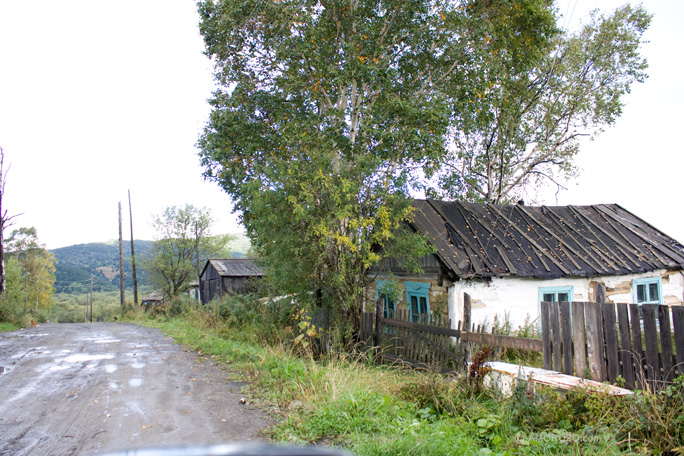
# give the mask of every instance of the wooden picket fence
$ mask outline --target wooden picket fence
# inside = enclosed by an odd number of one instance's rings
[[[593,380],[620,384],[620,376],[626,387],[631,389],[658,388],[666,385],[678,376],[684,374],[684,307],[652,304],[623,304],[580,302],[541,302],[541,313],[544,368],[582,377],[589,377]]]
[[[379,355],[384,362],[401,362],[415,367],[429,369],[442,372],[462,371],[470,359],[471,354],[476,352],[481,346],[489,346],[499,351],[508,348],[542,352],[542,340],[532,339],[485,333],[483,327],[473,325],[468,332],[462,329],[462,322],[458,322],[457,329],[451,328],[450,320],[434,314],[422,315],[420,321],[410,321],[407,311],[397,311],[385,318],[382,310],[374,312],[363,313],[361,319],[360,336],[367,346],[376,347]]]

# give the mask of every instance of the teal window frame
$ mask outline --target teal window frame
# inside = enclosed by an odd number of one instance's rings
[[[640,305],[643,304],[663,304],[662,283],[662,278],[658,276],[659,277],[651,277],[636,279],[632,280],[634,302]],[[639,287],[642,287],[645,299],[639,300]],[[657,299],[654,299],[652,295],[654,291],[657,293]],[[655,288],[651,286],[655,284]]]
[[[555,299],[550,302],[560,302],[557,298],[559,294],[564,294],[565,292],[568,296],[568,302],[572,302],[574,298],[574,286],[557,286],[555,287],[539,287],[538,291],[539,295],[539,303],[544,302],[544,295],[550,294],[554,294]]]
[[[384,318],[390,318],[390,307],[392,311],[392,318],[396,317],[396,302],[393,301],[388,294],[382,291],[384,288],[385,290],[393,283],[386,280],[376,280],[376,300],[380,299],[382,295],[384,298]]]
[[[555,298],[552,302],[561,302],[556,300],[559,294],[567,293],[568,297],[568,302],[572,302],[574,299],[574,286],[557,286],[553,287],[538,287],[538,315],[541,316],[541,304],[544,300],[544,295],[553,293]],[[539,318],[539,327],[541,330],[541,318]]]
[[[414,322],[420,320],[420,315],[428,315],[428,322],[429,320],[430,307],[429,304],[429,292],[431,285],[430,283],[420,282],[413,282],[405,281],[404,285],[406,292],[406,299],[409,312],[409,321]]]

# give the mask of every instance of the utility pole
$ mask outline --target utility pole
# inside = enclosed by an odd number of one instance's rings
[[[119,252],[120,274],[120,300],[122,316],[125,310],[125,304],[124,281],[124,274],[123,251],[123,240],[122,217],[122,213],[121,202],[118,203],[119,221]]]
[[[128,190],[129,204],[130,221],[131,235],[131,252],[133,281],[134,291],[134,302],[137,308],[138,304],[138,292],[137,283],[136,264],[135,260],[134,239],[133,231],[132,210],[131,198],[130,194],[130,190]]]
[[[90,278],[90,321],[92,324],[93,320],[93,276],[91,273]]]
[[[24,314],[28,313],[27,312],[27,299],[28,295],[27,282],[28,272],[25,272],[24,277],[25,278],[24,291],[25,296],[24,303]]]
[[[201,272],[200,268],[199,245],[199,241],[197,221],[195,221],[195,250],[197,266],[197,277],[198,283],[201,283],[200,276]],[[196,295],[196,298],[199,302],[200,298],[199,287],[198,287]]]

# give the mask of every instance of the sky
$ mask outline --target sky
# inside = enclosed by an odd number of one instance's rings
[[[0,0],[0,142],[8,171],[2,210],[16,216],[14,227],[36,227],[40,240],[50,249],[118,238],[118,202],[122,203],[125,240],[130,238],[128,195],[130,189],[135,239],[155,239],[151,217],[169,206],[189,204],[210,209],[215,220],[214,233],[241,233],[230,199],[214,182],[205,182],[195,146],[210,111],[207,101],[213,89],[212,64],[205,55],[194,0],[121,0],[113,3],[100,0],[35,0],[31,2]],[[654,17],[642,51],[649,61],[649,78],[623,99],[626,104],[621,118],[594,141],[584,143],[577,160],[582,173],[557,194],[550,190],[536,199],[539,203],[551,205],[617,203],[679,241],[684,243],[684,216],[680,214],[681,177],[684,166],[684,146],[678,134],[683,127],[684,88],[679,80],[684,69],[682,60],[684,3],[677,0],[644,0],[643,5]],[[607,12],[625,2],[613,0],[561,0],[558,4],[563,23],[573,28],[595,7]]]

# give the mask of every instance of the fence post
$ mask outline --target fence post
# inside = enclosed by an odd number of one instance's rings
[[[381,296],[375,303],[375,345],[378,357],[382,354],[382,318],[385,312],[385,299]]]
[[[572,302],[572,317],[574,353],[574,360],[575,376],[584,378],[587,364],[586,352],[585,333],[584,302]]]
[[[605,371],[605,360],[603,352],[603,331],[602,316],[600,304],[591,302],[585,303],[585,313],[588,355],[589,366],[591,373],[591,379],[597,381],[602,381],[606,380]]]
[[[551,370],[553,366],[552,361],[552,351],[551,330],[550,326],[551,322],[550,317],[550,302],[544,301],[540,303],[540,311],[541,313],[540,318],[542,327],[543,359],[543,368],[546,370]]]
[[[468,293],[464,293],[463,320],[462,331],[470,331],[471,323],[471,298]],[[465,342],[461,336],[461,345],[463,348],[463,363],[465,367],[470,360],[470,350],[469,343]]]

